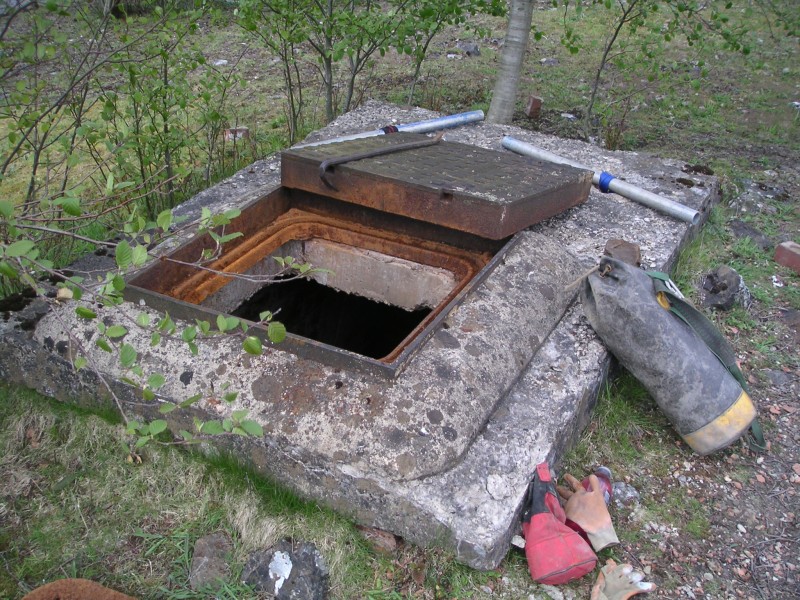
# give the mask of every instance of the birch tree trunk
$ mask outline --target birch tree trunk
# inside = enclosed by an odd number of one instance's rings
[[[533,0],[512,0],[509,12],[508,28],[502,53],[498,77],[494,87],[492,99],[486,121],[494,123],[507,123],[511,121],[515,106],[516,94],[530,35],[533,10]]]

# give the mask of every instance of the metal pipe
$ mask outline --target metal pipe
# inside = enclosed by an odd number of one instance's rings
[[[393,125],[378,129],[305,144],[293,146],[297,149],[365,138],[398,132],[415,133],[426,133],[443,129],[456,127],[467,124],[478,122],[484,120],[484,114],[482,110],[468,112],[445,116],[409,124]]]
[[[502,146],[511,151],[544,161],[567,165],[586,170],[593,171],[593,182],[603,193],[613,192],[680,220],[696,225],[700,220],[700,213],[692,208],[629,183],[621,181],[605,171],[599,173],[584,165],[517,139],[507,135],[502,141]]]
[[[463,125],[482,121],[484,118],[484,113],[481,109],[432,119],[404,125],[397,125],[398,132],[417,133],[426,133],[443,129],[457,127]]]

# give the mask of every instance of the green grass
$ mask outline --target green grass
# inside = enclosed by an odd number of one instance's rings
[[[0,457],[0,597],[18,598],[40,584],[62,577],[86,577],[139,598],[208,598],[209,590],[190,590],[188,578],[194,544],[201,536],[220,531],[227,532],[234,542],[232,574],[216,597],[245,600],[259,595],[237,580],[249,552],[267,548],[283,537],[315,542],[331,570],[332,598],[412,598],[419,589],[437,590],[441,597],[483,598],[482,586],[494,586],[503,575],[520,588],[526,586],[527,568],[521,557],[511,557],[501,571],[479,572],[456,563],[448,552],[436,548],[424,551],[409,544],[389,556],[374,552],[352,522],[300,497],[225,456],[203,457],[170,447],[149,446],[139,451],[143,462],[129,461],[131,438],[125,437],[123,425],[42,397],[32,391],[0,385]]]
[[[621,476],[627,472],[626,466],[635,462],[647,461],[659,473],[671,436],[668,427],[668,422],[641,384],[624,370],[608,384],[598,400],[592,421],[578,444],[565,459],[564,470],[568,472],[584,473],[598,465],[606,465]]]

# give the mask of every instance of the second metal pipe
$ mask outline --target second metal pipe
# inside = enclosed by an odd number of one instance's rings
[[[593,171],[593,183],[603,192],[613,192],[675,218],[695,225],[699,223],[701,215],[697,210],[616,178],[605,171],[599,173],[584,165],[507,135],[502,141],[503,147],[514,152],[544,161],[567,165],[586,170]]]

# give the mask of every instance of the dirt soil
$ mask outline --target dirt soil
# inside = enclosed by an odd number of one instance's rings
[[[717,323],[734,346],[758,408],[769,450],[763,453],[753,451],[743,442],[707,457],[696,456],[673,435],[663,435],[663,443],[672,445],[669,465],[629,465],[629,474],[646,483],[638,488],[642,501],[684,497],[682,514],[669,525],[663,520],[643,520],[639,503],[624,505],[616,502],[612,513],[617,529],[636,541],[624,542],[615,554],[644,572],[648,580],[660,586],[650,597],[770,600],[800,598],[800,360],[800,312],[786,301],[767,305],[755,299],[747,312],[761,329],[773,331],[769,341],[757,340],[719,318]],[[773,243],[798,238],[800,183],[800,161],[787,155],[785,149],[760,147],[717,149],[686,153],[686,161],[706,165],[711,154],[718,160],[745,160],[754,165],[766,155],[773,161],[772,169],[752,172],[755,180],[741,195],[725,198],[726,228],[730,220],[752,215],[755,223],[778,206],[788,209],[789,218],[777,223]],[[775,275],[772,284],[798,286],[797,277]],[[590,581],[574,589],[576,598],[589,597]],[[699,518],[703,522],[700,534],[691,530]],[[723,261],[733,258],[728,249],[718,258]]]
[[[678,488],[710,509],[710,528],[706,539],[697,539],[680,531],[645,528],[645,536],[657,538],[661,557],[642,555],[637,544],[628,549],[635,565],[651,570],[655,582],[662,578],[678,579],[676,590],[656,593],[663,597],[773,599],[800,599],[800,449],[800,311],[777,302],[768,308],[756,300],[748,310],[757,322],[773,326],[774,336],[768,348],[762,348],[730,326],[725,332],[737,351],[758,407],[768,446],[767,453],[755,453],[740,445],[705,458],[692,456],[685,450],[678,454],[670,474],[652,488]],[[760,175],[765,201],[760,209],[771,210],[766,197],[775,195],[790,208],[791,218],[780,223],[776,242],[797,237],[800,166],[796,157],[789,157],[770,148],[732,149],[753,164],[766,154],[779,163]],[[791,358],[783,364],[764,360],[764,353]],[[706,157],[699,153],[695,158],[701,164]]]

